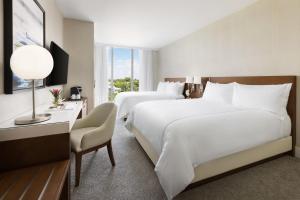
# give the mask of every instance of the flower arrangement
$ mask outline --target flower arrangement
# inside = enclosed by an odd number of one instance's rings
[[[62,89],[53,89],[48,91],[50,91],[50,92],[53,96],[54,97],[53,102],[54,106],[55,106],[57,107],[60,103],[62,99],[61,100]]]

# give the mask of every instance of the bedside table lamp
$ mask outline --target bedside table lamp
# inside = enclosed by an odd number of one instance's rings
[[[186,81],[185,82],[189,84],[194,82],[193,79],[195,77],[191,76],[186,76]]]
[[[188,98],[190,98],[190,97],[193,92],[193,84],[194,80],[192,79],[195,77],[191,76],[186,76],[186,81],[185,81],[187,84],[187,91],[186,89],[185,93]]]
[[[194,76],[194,83],[193,81],[195,89],[195,91],[198,84],[200,87],[200,91],[202,94],[203,90],[202,77],[200,76]]]
[[[22,117],[15,119],[15,125],[21,125],[32,124],[42,122],[50,119],[51,114],[35,114],[35,85],[34,81],[39,79],[43,79],[48,76],[51,72],[53,68],[53,59],[49,51],[42,47],[35,45],[26,45],[16,49],[13,53],[10,59],[10,65],[12,70],[15,75],[25,80],[32,80],[32,91],[33,111],[32,116],[28,116]]]

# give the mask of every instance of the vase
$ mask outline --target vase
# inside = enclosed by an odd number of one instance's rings
[[[59,103],[59,97],[54,97],[53,104],[55,107],[58,107]]]

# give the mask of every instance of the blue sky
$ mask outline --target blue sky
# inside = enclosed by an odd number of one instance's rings
[[[131,49],[125,48],[114,48],[114,79],[122,78],[126,77],[130,77],[131,69]],[[138,50],[134,50],[134,78],[138,78],[139,71],[138,68],[140,61],[140,56]],[[110,70],[108,70],[108,77],[110,77]]]

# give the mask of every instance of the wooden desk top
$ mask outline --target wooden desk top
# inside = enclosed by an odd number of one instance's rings
[[[19,169],[11,171],[0,173],[0,199],[52,199],[54,200],[59,198],[63,188],[63,184],[66,178],[69,168],[70,162],[71,161],[67,160],[62,161],[54,162],[42,165],[37,165],[32,167]]]

